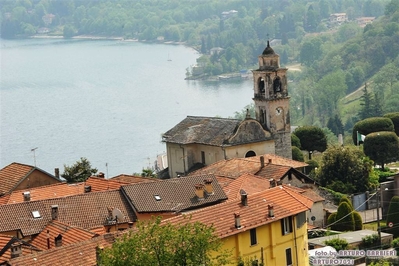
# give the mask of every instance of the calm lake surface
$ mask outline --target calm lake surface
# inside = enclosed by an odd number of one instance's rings
[[[148,44],[110,40],[94,40],[31,39],[27,40],[1,40],[0,55],[1,66],[0,79],[0,167],[16,162],[34,165],[36,158],[36,165],[49,173],[54,173],[54,168],[59,168],[62,174],[64,164],[71,165],[84,156],[98,169],[110,177],[120,174],[130,174],[141,171],[143,167],[152,166],[157,155],[165,151],[167,147],[161,141],[161,135],[189,115],[230,117],[252,102],[253,92],[252,79],[220,82],[190,81],[184,80],[187,67],[194,64],[199,55],[195,50],[184,46],[161,44]]]

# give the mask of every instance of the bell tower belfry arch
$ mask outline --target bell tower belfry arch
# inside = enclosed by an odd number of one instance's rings
[[[252,69],[254,86],[254,99],[256,118],[266,130],[270,131],[275,141],[275,153],[280,156],[292,159],[289,105],[290,98],[288,95],[287,68],[281,68],[279,55],[274,52],[268,41],[267,45],[262,54],[258,56],[259,69],[253,71]]]

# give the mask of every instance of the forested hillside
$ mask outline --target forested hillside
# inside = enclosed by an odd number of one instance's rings
[[[134,39],[142,41],[167,41],[183,43],[196,48],[203,55],[197,60],[205,75],[215,75],[256,67],[258,54],[264,49],[267,40],[279,39],[273,48],[280,55],[282,66],[299,65],[300,71],[290,72],[291,118],[294,125],[309,124],[323,127],[328,126],[335,133],[341,133],[343,125],[346,130],[351,130],[362,108],[369,108],[377,110],[375,114],[398,111],[399,101],[399,0],[271,0],[267,1],[251,0],[229,0],[225,1],[213,0],[192,1],[164,0],[144,0],[138,1],[122,0],[1,0],[1,38],[23,38],[36,35],[73,37],[79,35],[88,35]],[[342,98],[365,84],[372,105],[360,105],[358,100],[367,101],[364,97],[360,98],[364,90],[347,98]],[[341,23],[331,23],[330,18],[331,13],[346,13],[348,20]],[[375,19],[372,24],[360,25],[356,19],[369,16]],[[221,49],[211,54],[211,49],[217,47]]]

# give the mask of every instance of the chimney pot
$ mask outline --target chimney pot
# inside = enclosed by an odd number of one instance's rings
[[[129,229],[130,228],[132,228],[134,223],[132,222],[128,222]]]
[[[214,194],[214,193],[212,184],[213,180],[209,178],[204,180],[205,186],[205,190],[208,195],[210,195]]]
[[[265,164],[264,157],[265,156],[260,156],[260,160],[261,168],[263,168]]]
[[[84,189],[85,193],[91,192],[91,186],[89,185],[85,186]]]
[[[22,254],[22,243],[18,242],[11,244],[11,258],[13,258],[20,257]]]
[[[28,191],[29,192],[25,192],[21,193],[23,194],[24,201],[30,201],[30,192]]]
[[[105,178],[105,174],[103,172],[99,172],[97,176],[97,177],[101,178]]]
[[[270,157],[268,160],[269,165],[270,164],[272,164],[272,159]]]
[[[203,199],[204,197],[204,185],[202,184],[196,184],[195,187],[195,191],[196,195],[198,198],[199,199]]]
[[[274,209],[273,205],[269,204],[268,207],[268,215],[269,217],[274,218]]]
[[[54,238],[55,243],[55,247],[59,247],[62,246],[62,236],[60,233],[58,236]]]
[[[240,229],[241,227],[240,218],[240,214],[241,213],[237,212],[235,214],[234,212],[235,222],[235,228]]]
[[[241,202],[243,206],[248,206],[247,197],[247,193],[243,190],[240,191],[241,197]]]
[[[60,168],[56,168],[54,169],[55,175],[55,176],[58,180],[60,178],[59,169]]]
[[[58,205],[52,205],[51,208],[51,214],[52,220],[57,220],[58,218]]]

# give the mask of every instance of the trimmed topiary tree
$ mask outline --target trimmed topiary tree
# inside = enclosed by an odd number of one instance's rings
[[[372,117],[360,121],[355,124],[352,131],[352,138],[355,145],[357,144],[357,133],[359,133],[363,135],[367,135],[374,132],[383,131],[394,131],[394,125],[391,119],[387,117]]]
[[[387,227],[387,233],[393,234],[395,238],[396,237],[399,237],[399,196],[393,196],[391,199],[387,215],[386,224],[392,223],[394,225],[391,227]]]
[[[355,224],[355,228],[356,232],[357,230],[361,230],[363,229],[363,225],[362,218],[360,214],[357,212],[355,211],[351,214],[353,214],[353,216]]]
[[[353,212],[353,206],[351,200],[346,196],[344,196],[342,197],[341,198],[338,205],[339,205],[343,202],[346,202],[350,207]]]
[[[381,165],[381,168],[384,169],[385,164],[399,160],[399,139],[395,132],[385,131],[380,131],[382,132],[369,133],[364,141],[364,153],[372,160],[377,164]]]
[[[293,147],[297,147],[297,148],[301,149],[301,145],[300,140],[295,134],[291,134],[291,144]]]
[[[327,148],[327,138],[325,134],[321,128],[314,126],[303,126],[295,129],[294,134],[299,138],[300,142],[302,148],[301,149],[309,152],[309,159],[311,159],[311,152],[315,151],[324,152]]]
[[[292,146],[292,159],[298,161],[304,162],[304,157],[302,152],[298,147],[294,146]]]
[[[335,230],[335,224],[332,223],[335,223],[336,219],[337,212],[336,214],[336,212],[331,214],[330,214],[327,219],[327,226],[331,227],[332,230]]]
[[[339,206],[337,211],[336,220],[335,230],[344,231],[354,231],[355,229],[355,223],[354,219],[350,205],[346,202],[342,202]]]
[[[392,120],[392,121],[394,125],[394,129],[397,136],[399,136],[399,112],[394,112],[392,113],[388,113],[383,116],[389,118]]]

